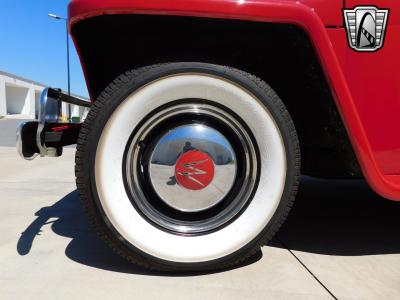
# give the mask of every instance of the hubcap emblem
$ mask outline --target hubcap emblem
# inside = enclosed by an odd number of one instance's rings
[[[212,159],[209,155],[204,152],[197,150],[191,150],[181,154],[176,163],[175,168],[175,178],[179,185],[187,189],[194,190],[199,190],[203,189],[209,185],[212,181],[214,177],[214,163]]]

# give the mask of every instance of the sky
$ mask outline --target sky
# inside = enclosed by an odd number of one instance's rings
[[[53,13],[67,18],[67,10],[68,0],[1,0],[0,15],[0,70],[33,80],[55,88],[60,88],[67,90],[66,34],[65,20],[55,20],[48,17],[48,13]],[[77,53],[71,39],[70,38],[71,72],[71,92],[88,98],[87,89]]]

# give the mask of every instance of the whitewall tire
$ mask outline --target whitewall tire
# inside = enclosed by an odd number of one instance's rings
[[[201,63],[172,63],[147,67],[129,72],[116,79],[100,96],[93,106],[81,131],[77,152],[76,167],[77,183],[84,206],[100,235],[114,250],[127,259],[145,267],[161,270],[201,270],[227,267],[240,262],[256,252],[260,246],[272,237],[285,218],[292,204],[297,189],[300,163],[299,147],[294,127],[289,115],[277,95],[262,81],[251,75],[231,68]],[[190,148],[198,152],[204,147],[203,155],[210,155],[215,169],[210,186],[200,191],[187,189],[179,180],[173,186],[163,185],[164,179],[160,174],[175,175],[177,162],[159,164],[153,172],[155,158],[150,158],[159,147],[161,152],[166,141],[179,143],[183,134],[195,147]],[[225,165],[217,164],[209,149],[218,144],[230,149],[232,156]],[[196,126],[204,126],[210,133],[199,139],[193,131]],[[217,136],[214,145],[207,142],[213,135]],[[222,194],[218,198],[212,190],[213,186]],[[228,174],[232,174],[227,185],[223,186]],[[203,184],[193,177],[192,184]],[[187,208],[194,206],[196,210],[188,213]],[[225,172],[220,180],[217,172]],[[241,187],[235,188],[235,182],[240,182]],[[176,155],[177,159],[183,155],[184,151]],[[200,201],[208,201],[206,206]]]

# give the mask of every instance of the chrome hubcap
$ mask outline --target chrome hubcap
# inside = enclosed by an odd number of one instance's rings
[[[203,211],[216,205],[226,196],[232,187],[236,176],[236,159],[234,150],[226,138],[218,131],[208,126],[194,123],[173,128],[163,135],[156,145],[150,160],[149,174],[154,189],[160,198],[168,205],[180,211],[193,212]]]
[[[165,230],[180,234],[203,234],[216,229],[239,215],[244,206],[250,201],[257,183],[258,166],[257,151],[250,132],[237,116],[230,112],[228,108],[220,108],[213,105],[188,100],[187,103],[179,104],[163,108],[147,117],[133,134],[126,151],[124,171],[128,195],[130,194],[133,205],[151,222]]]

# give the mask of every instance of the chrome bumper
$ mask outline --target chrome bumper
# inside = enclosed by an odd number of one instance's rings
[[[80,123],[62,122],[61,113],[61,103],[63,102],[85,107],[90,107],[91,103],[88,101],[67,95],[58,90],[50,88],[46,88],[42,93],[40,99],[38,121],[23,122],[18,128],[16,137],[17,142],[16,146],[20,156],[30,161],[39,155],[42,157],[46,156],[55,157],[61,156],[63,146],[75,144],[81,125]]]

